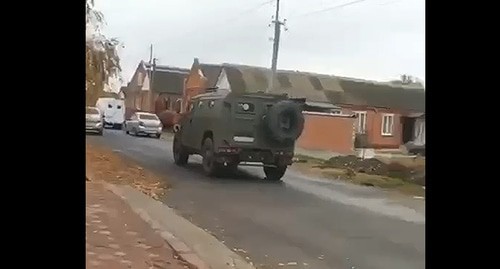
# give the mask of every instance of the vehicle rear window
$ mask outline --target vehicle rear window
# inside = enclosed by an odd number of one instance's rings
[[[143,114],[139,115],[139,118],[145,120],[156,120],[158,119],[156,115],[148,115]]]
[[[99,111],[95,108],[86,108],[86,114],[99,114]]]

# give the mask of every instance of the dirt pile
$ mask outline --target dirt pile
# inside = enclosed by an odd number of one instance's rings
[[[370,159],[362,159],[352,155],[350,156],[337,156],[325,161],[317,167],[322,168],[333,168],[351,170],[357,173],[361,173],[398,178],[421,185],[425,185],[425,167],[409,167],[397,162],[386,163],[374,158]]]

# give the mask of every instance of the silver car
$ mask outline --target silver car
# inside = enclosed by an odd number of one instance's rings
[[[97,135],[102,135],[103,133],[103,121],[101,112],[95,107],[86,107],[86,132],[91,132],[99,134]]]
[[[159,118],[155,114],[143,112],[136,112],[131,116],[130,120],[125,121],[125,130],[127,134],[132,134],[137,136],[140,135],[144,135],[153,136],[157,138],[160,138],[162,131],[163,127]]]

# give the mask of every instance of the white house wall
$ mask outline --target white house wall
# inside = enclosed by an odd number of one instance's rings
[[[141,89],[143,91],[148,91],[150,88],[150,81],[149,76],[147,72],[145,72],[144,75],[145,79],[144,77],[143,85]]]
[[[415,120],[414,129],[414,144],[420,146],[425,145],[425,118],[419,118]]]
[[[222,69],[221,74],[220,72],[219,77],[216,84],[216,88],[217,86],[219,90],[226,90],[231,91],[231,88],[228,80],[227,75],[224,69]]]

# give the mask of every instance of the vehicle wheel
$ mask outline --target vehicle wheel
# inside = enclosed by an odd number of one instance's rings
[[[126,134],[130,134],[128,130],[126,130]]]
[[[287,167],[285,166],[283,167],[264,167],[264,172],[266,176],[266,179],[272,181],[280,181],[284,175],[286,171]]]
[[[159,139],[161,136],[160,132],[159,134],[157,134],[156,133],[155,138]]]
[[[270,135],[275,141],[289,145],[293,143],[302,133],[304,126],[304,117],[302,113],[302,110],[298,104],[289,100],[281,101],[272,106],[265,115],[265,123]]]
[[[103,134],[103,130],[100,130],[98,133],[99,136],[102,136]]]
[[[181,139],[176,136],[175,135],[173,145],[173,149],[174,161],[176,165],[182,166],[188,163],[189,155],[186,151],[180,140]]]
[[[133,136],[138,136],[137,130],[134,128],[132,130]]]
[[[203,160],[202,162],[204,171],[206,175],[211,177],[217,175],[219,169],[219,165],[216,163],[215,159],[213,146],[213,142],[211,138],[206,138],[203,143],[202,148],[202,154]]]

